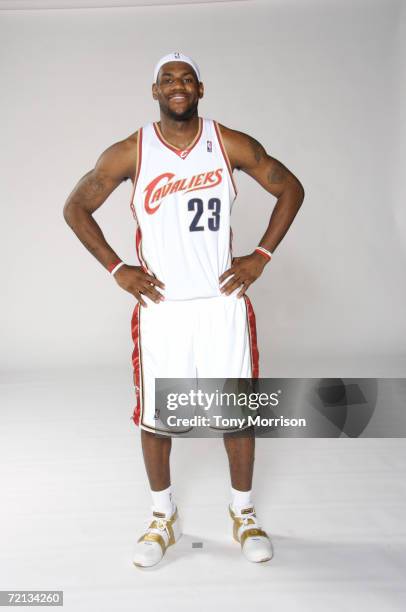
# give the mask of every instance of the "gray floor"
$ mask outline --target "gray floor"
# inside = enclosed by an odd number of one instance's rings
[[[262,439],[257,441],[255,487],[257,512],[273,540],[276,557],[269,563],[257,566],[244,561],[231,537],[227,508],[229,483],[221,440],[182,439],[174,441],[172,474],[177,500],[184,524],[184,536],[176,547],[169,550],[163,563],[152,570],[140,570],[131,564],[132,547],[141,532],[150,504],[140,448],[139,432],[130,420],[133,398],[128,372],[101,370],[97,372],[43,372],[5,377],[0,387],[1,401],[0,454],[1,458],[0,589],[63,589],[66,610],[85,611],[135,610],[146,604],[149,610],[206,610],[210,604],[229,610],[247,610],[248,606],[266,604],[285,610],[398,611],[406,609],[406,479],[406,445],[404,439]],[[192,542],[203,542],[203,549],[192,548]]]

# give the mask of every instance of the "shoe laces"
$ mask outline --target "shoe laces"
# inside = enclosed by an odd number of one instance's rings
[[[244,525],[254,524],[257,522],[256,519],[255,514],[251,514],[243,518],[242,523]]]
[[[146,526],[146,531],[151,531],[158,530],[162,532],[167,531],[168,527],[168,523],[170,523],[172,517],[168,516],[167,517],[163,516],[156,516],[153,511],[152,514],[146,523],[145,528]]]
[[[255,525],[259,524],[258,523],[256,515],[255,510],[254,508],[250,513],[246,514],[242,514],[238,515],[238,519],[240,520],[241,524],[242,525],[247,526],[251,524]]]
[[[156,521],[156,528],[157,528],[162,531],[163,531],[166,529],[167,525],[167,520],[162,518],[159,518],[158,520],[155,518],[152,520]]]
[[[152,531],[157,529],[161,531],[165,531],[167,526],[166,520],[162,518],[158,518],[153,516],[150,516],[150,517],[144,520],[143,523],[144,531],[147,532]]]

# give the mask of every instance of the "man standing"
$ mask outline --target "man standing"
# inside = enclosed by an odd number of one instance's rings
[[[160,59],[155,68],[152,94],[160,108],[160,121],[148,123],[126,139],[111,146],[97,160],[96,166],[81,179],[68,198],[64,208],[64,217],[83,244],[114,277],[119,286],[137,298],[132,320],[134,380],[137,400],[132,420],[140,426],[144,459],[152,494],[153,514],[150,526],[136,544],[134,564],[143,567],[154,565],[161,560],[168,546],[175,544],[181,533],[179,517],[172,497],[169,462],[172,436],[160,419],[160,407],[155,405],[154,378],[255,378],[259,376],[254,312],[245,291],[261,274],[271,255],[288,230],[304,199],[304,190],[297,178],[281,163],[268,155],[262,145],[251,137],[198,115],[198,103],[204,92],[197,63],[181,53],[172,53]],[[243,435],[224,434],[224,442],[229,461],[231,481],[231,502],[229,509],[233,524],[233,534],[246,558],[254,563],[272,558],[271,542],[258,523],[251,495],[255,440],[252,427],[244,430]],[[237,192],[233,177],[233,169],[243,170],[277,199],[268,227],[256,248],[249,255],[232,258],[230,212]],[[131,210],[137,222],[136,245],[140,266],[125,265],[106,241],[93,215],[117,186],[128,178],[132,180]]]

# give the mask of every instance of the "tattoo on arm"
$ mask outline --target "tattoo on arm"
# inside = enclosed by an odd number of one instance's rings
[[[111,192],[115,186],[122,181],[116,181],[117,184],[113,184],[110,178],[99,172],[95,172],[93,170],[84,175],[69,198],[70,203],[81,207],[91,213],[98,208]]]
[[[266,157],[266,153],[264,148],[257,140],[252,137],[249,137],[249,141],[251,149],[257,164],[265,157]]]
[[[279,184],[283,183],[286,177],[286,172],[282,164],[275,160],[272,163],[272,167],[270,171],[269,171],[267,175],[267,179],[269,184]]]
[[[86,201],[92,201],[100,195],[104,191],[105,187],[105,183],[101,177],[93,176],[92,174],[84,176],[81,182],[80,189],[80,198]]]

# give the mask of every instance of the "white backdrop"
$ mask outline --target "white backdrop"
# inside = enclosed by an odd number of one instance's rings
[[[1,368],[5,379],[17,370],[90,365],[130,367],[132,296],[121,290],[78,241],[61,216],[64,201],[78,179],[90,169],[105,148],[136,130],[142,124],[158,117],[158,108],[150,93],[153,65],[162,54],[178,49],[194,57],[200,66],[206,91],[199,113],[250,134],[262,142],[270,154],[284,162],[301,179],[307,195],[301,211],[262,277],[249,291],[257,316],[262,375],[273,376],[284,359],[301,363],[293,375],[325,375],[321,372],[309,373],[309,364],[336,363],[336,375],[359,376],[366,358],[376,359],[369,375],[399,374],[405,356],[405,194],[401,160],[405,158],[405,9],[398,0],[256,1],[249,2],[93,10],[0,11],[1,69],[1,107],[2,229]],[[234,207],[233,222],[236,254],[245,254],[253,250],[266,227],[275,200],[243,173],[236,174],[240,193]],[[135,264],[134,223],[129,208],[130,182],[121,185],[96,215],[108,241],[124,260]]]
[[[244,562],[231,536],[226,508],[229,495],[226,455],[219,440],[183,440],[173,446],[171,461],[172,482],[186,533],[154,573],[139,572],[131,565],[132,547],[140,533],[150,496],[141,456],[140,432],[130,420],[133,408],[130,321],[134,302],[80,244],[63,219],[63,204],[77,180],[92,167],[102,151],[159,114],[150,94],[152,66],[162,54],[179,49],[193,56],[200,65],[207,92],[199,112],[252,135],[299,176],[307,192],[303,207],[268,268],[249,292],[257,313],[262,376],[405,376],[405,322],[406,192],[403,161],[406,157],[406,8],[401,0],[272,0],[118,9],[1,11],[9,0],[0,0],[1,139],[0,156],[1,177],[0,426],[0,575],[3,588],[64,589],[64,609],[78,611],[134,611],[134,602],[151,610],[189,611],[192,592],[196,611],[219,607],[237,612],[270,600],[278,610],[320,612],[341,610],[343,592],[347,612],[405,610],[405,447],[403,439],[260,439],[256,440],[255,501],[262,523],[274,542],[275,559],[259,568]],[[264,231],[275,199],[240,172],[233,221],[237,255],[251,251]],[[130,183],[122,184],[96,215],[110,243],[125,260],[135,263],[134,224],[129,207]],[[380,398],[378,424],[388,418],[385,399]]]

